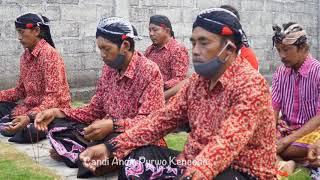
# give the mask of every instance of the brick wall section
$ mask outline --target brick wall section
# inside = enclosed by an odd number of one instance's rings
[[[139,49],[144,49],[150,42],[148,39],[148,17],[154,14],[162,14],[166,15],[172,20],[175,33],[178,40],[186,45],[190,50],[191,46],[189,40],[192,24],[195,19],[197,13],[202,9],[210,7],[217,7],[224,4],[230,4],[236,7],[239,11],[242,25],[249,39],[250,45],[252,46],[260,61],[260,71],[266,78],[270,82],[274,71],[280,62],[276,51],[272,49],[272,24],[281,24],[286,22],[293,21],[301,23],[307,30],[309,36],[312,54],[316,57],[318,57],[318,38],[320,34],[318,31],[318,15],[319,4],[318,0],[310,0],[306,1],[300,0],[177,0],[173,1],[167,0],[161,2],[154,0],[130,0],[130,19],[137,27],[139,32],[144,36],[144,40],[138,43]]]
[[[0,60],[2,64],[0,67],[0,89],[5,89],[14,86],[19,72],[19,57],[23,50],[17,40],[14,25],[15,18],[22,14],[29,12],[39,12],[48,17],[51,21],[51,33],[56,46],[58,48],[64,59],[66,66],[69,84],[73,90],[73,96],[79,99],[89,99],[94,89],[96,80],[100,74],[102,63],[97,49],[95,43],[95,32],[97,23],[100,17],[114,15],[115,6],[113,0],[21,0],[17,1],[7,0],[0,0]]]
[[[103,16],[107,16],[116,15],[128,18],[136,27],[139,33],[144,39],[138,42],[136,46],[138,50],[144,51],[147,46],[151,43],[148,37],[148,22],[151,15],[158,14],[162,14],[166,15],[171,19],[176,38],[190,49],[191,47],[189,40],[192,24],[198,12],[202,9],[209,7],[215,7],[225,4],[230,4],[236,7],[239,11],[244,29],[249,38],[251,44],[260,60],[260,72],[270,81],[272,74],[279,63],[277,54],[272,48],[271,35],[272,37],[272,24],[293,21],[299,22],[306,27],[309,36],[312,54],[318,58],[319,41],[320,33],[318,30],[319,19],[317,13],[320,5],[318,0],[161,0],[163,1],[155,0],[21,0],[17,1],[9,0],[0,0],[0,60],[2,65],[0,67],[0,89],[5,89],[14,86],[19,72],[19,57],[23,50],[17,40],[14,25],[14,19],[20,15],[27,12],[39,12],[51,19],[51,29],[54,42],[62,55],[66,64],[69,83],[73,90],[73,97],[79,99],[87,99],[92,95],[97,77],[99,76],[102,65],[98,50],[95,44],[95,31],[98,20]],[[189,71],[192,72],[192,65]]]

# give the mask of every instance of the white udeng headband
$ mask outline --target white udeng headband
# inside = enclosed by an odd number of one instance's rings
[[[294,44],[297,40],[298,39],[302,36],[306,36],[307,34],[305,30],[303,29],[301,25],[297,24],[294,24],[290,26],[284,31],[283,32],[284,36],[285,36],[283,40],[282,39],[282,44],[289,45]],[[294,30],[297,29],[299,30]]]
[[[49,26],[49,22],[45,22],[43,18],[41,17],[43,16],[37,13],[36,15],[40,18],[41,22],[37,22],[37,24],[38,26],[43,25]]]
[[[126,36],[135,39],[133,40],[138,40],[142,39],[141,37],[137,36],[134,35],[134,31],[132,26],[130,22],[123,18],[119,17],[111,17],[107,18],[102,18],[99,22],[97,28],[101,31],[106,33],[118,35],[122,35],[123,33],[107,30],[102,27],[109,26],[114,26],[116,25],[123,28],[123,29],[127,29],[125,30],[129,32],[125,34]]]
[[[208,8],[210,9],[206,9],[202,11],[198,14],[198,15],[202,16],[200,15],[205,14],[216,11],[222,11],[227,13],[233,16],[238,19],[238,17],[232,12],[228,10],[221,8]]]

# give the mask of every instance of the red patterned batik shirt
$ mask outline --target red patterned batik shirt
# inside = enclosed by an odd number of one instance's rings
[[[65,114],[72,119],[85,123],[90,123],[98,119],[109,118],[113,118],[117,119],[116,125],[120,127],[116,130],[121,132],[125,129],[127,129],[134,125],[142,118],[154,111],[163,107],[164,105],[163,80],[159,68],[154,62],[150,61],[140,53],[135,52],[123,76],[118,71],[104,64],[102,75],[98,81],[96,92],[89,104],[81,108],[73,109],[64,109]]]
[[[41,39],[31,53],[27,48],[21,57],[20,62],[20,73],[18,82],[16,87],[11,89],[0,91],[0,101],[4,101],[15,102],[19,100],[23,100],[12,111],[12,116],[25,115],[29,113],[34,114],[47,109],[56,107],[61,108],[66,108],[70,107],[71,99],[69,87],[66,76],[65,67],[63,60],[55,48],[50,45],[43,39]]]
[[[237,58],[219,80],[213,89],[209,90],[210,81],[203,78],[196,74],[193,74],[188,84],[177,94],[175,98],[166,105],[166,107],[152,113],[145,119],[140,121],[138,125],[123,133],[108,144],[113,145],[113,154],[118,158],[123,158],[127,155],[134,149],[151,143],[163,137],[182,123],[188,122],[191,128],[186,144],[182,153],[177,158],[182,164],[186,164],[186,172],[191,173],[195,172],[194,179],[212,179],[229,166],[242,172],[244,172],[264,180],[274,179],[275,175],[276,149],[275,141],[276,139],[276,127],[271,102],[271,96],[269,91],[269,87],[265,79],[244,60]],[[193,163],[182,163],[191,161]]]
[[[169,89],[176,85],[179,82],[186,78],[186,77],[188,70],[189,62],[189,58],[187,50],[183,45],[179,43],[173,38],[171,38],[164,47],[160,48],[160,49],[155,46],[156,45],[150,45],[152,46],[148,47],[145,54],[147,58],[155,62],[159,67],[164,80],[164,86],[165,90]]]

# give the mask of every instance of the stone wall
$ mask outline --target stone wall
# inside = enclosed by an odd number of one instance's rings
[[[272,24],[278,23],[279,24],[290,21],[295,21],[300,23],[305,26],[310,36],[310,40],[311,50],[314,56],[318,57],[320,32],[318,32],[318,14],[319,4],[318,0],[206,0],[18,0],[0,0],[0,89],[5,89],[14,86],[19,72],[19,57],[23,51],[16,37],[14,26],[14,19],[20,15],[27,12],[39,12],[51,19],[51,29],[54,42],[61,53],[64,59],[66,65],[69,82],[73,92],[73,97],[79,99],[88,99],[92,94],[96,80],[100,74],[102,63],[99,55],[99,51],[95,44],[95,31],[98,20],[103,16],[107,16],[116,15],[128,18],[136,27],[140,35],[145,38],[141,41],[137,42],[137,49],[143,52],[150,43],[148,36],[148,21],[150,16],[156,14],[162,14],[166,15],[171,19],[177,39],[182,42],[190,49],[191,47],[189,40],[192,24],[198,12],[202,9],[210,7],[215,7],[225,4],[230,4],[236,7],[239,11],[244,29],[249,38],[251,46],[253,47],[260,61],[260,72],[270,81],[272,74],[279,63],[276,52],[272,48],[271,35],[272,37]]]

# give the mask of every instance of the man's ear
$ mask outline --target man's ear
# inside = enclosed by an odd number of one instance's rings
[[[127,53],[130,49],[130,42],[126,40],[124,40],[121,46],[121,47],[123,54]]]
[[[235,53],[237,49],[236,45],[232,42],[231,41],[228,41],[227,45],[228,44],[226,48],[227,54],[230,55],[233,53]]]
[[[169,28],[165,28],[165,30],[170,36],[171,32],[171,29]]]

